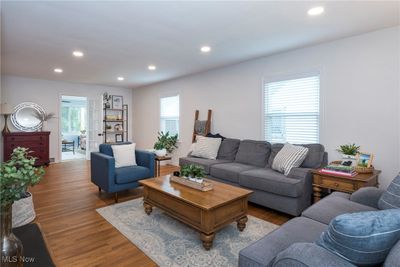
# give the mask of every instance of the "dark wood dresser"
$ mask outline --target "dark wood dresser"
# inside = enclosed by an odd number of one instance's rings
[[[49,140],[50,132],[46,131],[41,132],[19,132],[3,133],[4,149],[4,161],[9,160],[12,152],[16,147],[23,147],[27,148],[34,152],[29,155],[37,158],[35,164],[36,165],[48,165],[50,161],[49,158]]]

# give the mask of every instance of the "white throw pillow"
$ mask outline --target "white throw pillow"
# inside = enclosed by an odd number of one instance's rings
[[[209,159],[216,159],[218,152],[222,139],[220,138],[212,138],[200,136],[197,136],[197,140],[195,144],[194,142],[193,149],[191,153],[192,156]]]
[[[297,146],[286,143],[283,147],[277,154],[273,160],[272,169],[276,170],[282,173],[287,176],[292,168],[294,167],[298,167],[302,164],[306,157],[308,152],[308,148],[301,146]]]
[[[113,151],[115,162],[115,166],[116,168],[128,166],[132,166],[137,165],[135,155],[135,149],[136,145],[134,142],[133,144],[121,145],[113,145],[111,146]]]

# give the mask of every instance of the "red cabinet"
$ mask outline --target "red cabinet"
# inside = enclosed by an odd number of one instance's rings
[[[50,161],[49,158],[49,140],[50,132],[45,131],[43,132],[17,132],[7,133],[3,134],[4,148],[4,161],[9,160],[12,152],[14,148],[19,147],[24,147],[34,152],[29,155],[37,158],[35,163],[38,165],[48,165]]]

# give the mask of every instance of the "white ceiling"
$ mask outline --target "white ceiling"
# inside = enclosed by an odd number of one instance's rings
[[[351,2],[289,2],[285,1],[265,2],[101,2],[92,1],[84,2],[43,1],[21,2],[12,2],[2,1],[2,73],[6,74],[45,79],[128,87],[137,87],[239,62],[284,51],[392,26],[399,25],[400,1],[387,2],[380,1],[372,2],[355,1]],[[309,7],[323,5],[326,11],[322,16],[310,17],[306,14]],[[199,48],[206,43],[212,47],[212,53],[205,55],[200,53]],[[84,58],[74,58],[71,54],[74,49],[85,51]],[[156,64],[158,69],[154,71],[147,70],[147,64]],[[61,74],[53,73],[54,67],[61,67],[65,71]],[[125,76],[124,82],[117,81],[117,76]]]

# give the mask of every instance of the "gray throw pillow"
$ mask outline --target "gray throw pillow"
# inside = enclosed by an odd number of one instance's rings
[[[390,251],[400,238],[400,209],[390,209],[391,210],[361,212],[348,214],[343,214],[338,216],[332,220],[327,231],[323,232],[320,238],[316,243],[322,247],[357,266],[375,266],[384,262]]]
[[[400,172],[392,181],[385,192],[383,193],[378,202],[378,208],[381,209],[387,209],[400,208]]]

